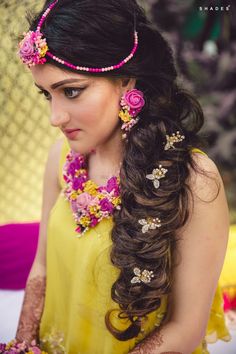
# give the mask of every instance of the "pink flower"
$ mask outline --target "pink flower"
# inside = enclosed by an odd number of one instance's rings
[[[114,190],[114,193],[117,197],[119,194],[119,186],[117,182],[117,178],[115,177],[113,177],[109,179],[107,183],[107,188],[106,188],[109,193],[113,191],[111,190]]]
[[[42,64],[46,62],[46,59],[42,57],[44,57],[48,49],[46,41],[47,40],[42,38],[43,34],[41,32],[37,31],[30,31],[26,33],[24,33],[24,37],[23,39],[19,44],[19,49],[18,53],[24,64],[26,64],[30,66],[37,64]]]
[[[96,217],[92,216],[91,217],[91,221],[90,225],[91,227],[95,227],[98,223],[98,219]]]
[[[145,105],[145,101],[142,92],[136,89],[135,89],[128,91],[124,96],[124,101],[130,108],[130,113],[137,114],[141,111],[142,107]]]
[[[76,202],[77,208],[83,209],[87,207],[89,205],[93,198],[91,195],[85,192],[81,194],[77,197]]]
[[[23,60],[29,60],[29,57],[30,59],[33,54],[34,56],[35,50],[34,41],[35,36],[34,32],[31,31],[27,33],[24,38],[20,43],[19,47],[20,47],[19,53]]]
[[[35,347],[31,347],[30,350],[33,351],[34,354],[41,354],[41,351],[38,347],[34,346]]]
[[[101,210],[104,211],[112,212],[114,208],[113,204],[106,198],[102,199],[100,202]]]

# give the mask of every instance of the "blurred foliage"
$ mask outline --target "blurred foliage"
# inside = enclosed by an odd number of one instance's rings
[[[41,96],[40,100],[36,88],[34,88],[32,77],[28,69],[22,65],[17,56],[17,51],[18,35],[23,33],[27,27],[25,16],[26,9],[37,9],[44,1],[25,1],[19,2],[15,0],[2,0],[0,4],[1,19],[0,24],[1,41],[0,50],[0,132],[1,136],[0,145],[0,158],[1,162],[0,173],[0,223],[15,221],[39,220],[41,207],[43,173],[49,147],[58,134],[56,130],[50,127],[48,119],[48,106]]]
[[[179,82],[195,94],[201,103],[205,114],[205,124],[203,128],[203,133],[206,137],[208,142],[207,154],[213,159],[219,168],[225,184],[230,210],[231,223],[236,223],[236,109],[236,24],[234,20],[236,16],[236,4],[232,1],[215,0],[211,1],[203,0],[146,0],[146,6],[151,19],[170,43],[173,49],[179,74]]]

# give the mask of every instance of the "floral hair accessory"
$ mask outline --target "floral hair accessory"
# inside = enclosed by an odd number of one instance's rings
[[[150,174],[146,175],[146,178],[153,181],[153,184],[156,189],[159,188],[160,184],[159,179],[164,178],[168,170],[162,167],[161,163],[159,166],[159,168],[153,169],[152,174]]]
[[[25,341],[21,342],[18,342],[18,341],[14,339],[9,342],[10,343],[4,344],[5,343],[0,343],[0,354],[14,354],[18,353],[22,354],[26,353],[31,354],[48,354],[44,351],[40,351],[42,350],[36,345],[36,341],[34,340],[29,344],[31,345],[27,345]]]
[[[88,179],[88,174],[86,170],[86,163],[85,158],[83,155],[70,151],[66,158],[66,162],[63,168],[63,176],[66,183],[66,186],[63,192],[64,197],[70,202],[73,215],[77,225],[76,232],[79,233],[78,237],[81,237],[89,228],[94,227],[104,218],[110,217],[113,213],[115,209],[120,209],[121,200],[120,199],[120,187],[119,189],[120,178],[115,176],[110,178],[105,186],[98,186],[92,181]]]
[[[144,282],[142,283],[147,283],[151,282],[151,278],[155,277],[154,276],[153,271],[150,271],[146,270],[146,269],[141,272],[141,270],[137,267],[136,266],[133,270],[133,271],[135,275],[131,280],[132,285],[133,284],[138,283]]]
[[[124,123],[122,125],[121,129],[127,131],[128,131],[137,123],[139,119],[138,115],[142,109],[145,104],[144,96],[142,92],[141,91],[136,89],[133,89],[128,91],[122,96],[120,104],[122,108],[120,112],[119,111],[119,116]],[[124,137],[126,137],[126,134],[124,134]]]
[[[124,65],[132,59],[137,50],[138,46],[138,34],[136,30],[134,32],[134,44],[132,49],[129,55],[117,64],[101,68],[95,68],[78,66],[58,57],[52,53],[49,49],[45,37],[43,40],[41,30],[42,26],[48,15],[58,2],[60,0],[54,0],[48,7],[43,14],[38,24],[36,31],[30,31],[24,34],[24,38],[19,44],[19,49],[18,53],[22,61],[30,67],[36,64],[43,64],[47,62],[46,57],[50,58],[55,61],[71,69],[79,71],[94,72],[104,72],[113,70],[118,69]]]
[[[180,135],[180,133],[178,130],[175,135],[175,133],[172,133],[172,136],[166,135],[166,137],[167,141],[165,145],[164,150],[167,150],[171,148],[175,149],[174,144],[175,143],[183,141],[185,138],[185,136],[184,135]]]
[[[139,222],[139,224],[143,225],[142,230],[143,233],[145,233],[149,231],[150,230],[155,229],[161,227],[161,220],[158,218],[152,218],[150,217],[146,219],[141,219],[137,222]]]
[[[31,66],[38,64],[44,64],[46,61],[45,56],[48,49],[48,47],[45,39],[42,38],[43,34],[39,31],[33,32],[34,31],[30,31],[27,33],[24,32],[24,38],[19,44],[19,54],[24,64],[28,64],[26,65]]]

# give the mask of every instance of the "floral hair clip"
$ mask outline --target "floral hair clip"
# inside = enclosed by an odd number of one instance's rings
[[[137,222],[139,222],[139,224],[143,225],[142,229],[142,233],[145,233],[152,229],[155,229],[161,227],[161,220],[158,218],[153,218],[149,217],[146,219],[141,219]]]
[[[131,280],[132,285],[133,284],[138,283],[144,282],[142,283],[147,283],[151,282],[151,278],[155,277],[154,276],[153,271],[150,271],[146,270],[146,269],[141,272],[141,270],[137,267],[136,266],[133,270],[133,271],[135,275]]]
[[[122,96],[120,104],[122,108],[121,109],[119,113],[119,116],[123,122],[121,129],[125,131],[130,131],[131,128],[137,123],[139,119],[138,115],[142,109],[145,104],[145,101],[144,96],[142,92],[136,89],[133,89],[128,91]],[[126,134],[123,134],[123,138],[126,138]]]
[[[30,67],[39,64],[43,64],[47,61],[46,56],[57,62],[71,69],[79,71],[96,72],[104,72],[113,70],[118,69],[124,65],[132,59],[137,50],[138,46],[138,32],[134,30],[134,42],[133,47],[129,55],[117,64],[101,68],[95,68],[78,66],[71,63],[54,55],[49,49],[45,38],[42,38],[43,34],[41,33],[41,29],[48,15],[58,2],[60,0],[54,0],[48,7],[43,14],[41,18],[35,31],[29,31],[28,33],[24,33],[24,38],[19,44],[19,49],[18,53],[22,61]]]
[[[36,64],[43,64],[47,61],[46,60],[45,56],[48,49],[48,48],[45,37],[44,39],[42,38],[43,34],[39,31],[33,32],[34,31],[30,31],[27,33],[24,32],[24,36],[23,40],[19,43],[19,54],[24,64],[27,64],[28,66],[32,66]]]
[[[164,178],[168,170],[162,167],[161,163],[159,166],[159,168],[153,169],[152,174],[150,174],[146,175],[146,178],[153,181],[153,184],[156,189],[159,188],[160,184],[159,179]]]
[[[183,141],[184,138],[185,140],[185,136],[184,135],[180,135],[180,133],[178,130],[175,135],[175,133],[172,133],[172,136],[166,135],[167,143],[165,145],[164,150],[167,150],[171,148],[175,149],[174,144],[175,143]]]

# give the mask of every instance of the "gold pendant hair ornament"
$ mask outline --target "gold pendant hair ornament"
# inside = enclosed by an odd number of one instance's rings
[[[161,220],[158,218],[153,218],[149,217],[145,219],[141,219],[137,222],[142,225],[142,233],[145,233],[149,231],[149,230],[153,230],[157,228],[161,227]]]
[[[161,163],[159,166],[159,168],[153,169],[152,173],[147,175],[146,174],[146,178],[152,181],[155,188],[158,189],[160,187],[160,183],[159,179],[164,178],[166,173],[168,172],[168,170],[162,167]]]
[[[178,130],[176,133],[172,133],[172,135],[171,136],[167,135],[166,134],[166,139],[167,141],[165,145],[164,150],[175,149],[174,143],[177,143],[182,141],[186,138],[185,137],[184,135],[180,135],[180,133]]]
[[[151,278],[155,277],[154,276],[153,271],[149,271],[145,269],[146,270],[141,271],[138,267],[135,267],[133,270],[133,271],[135,275],[131,280],[132,285],[133,284],[137,283],[141,283],[142,282],[146,284],[151,282]]]

